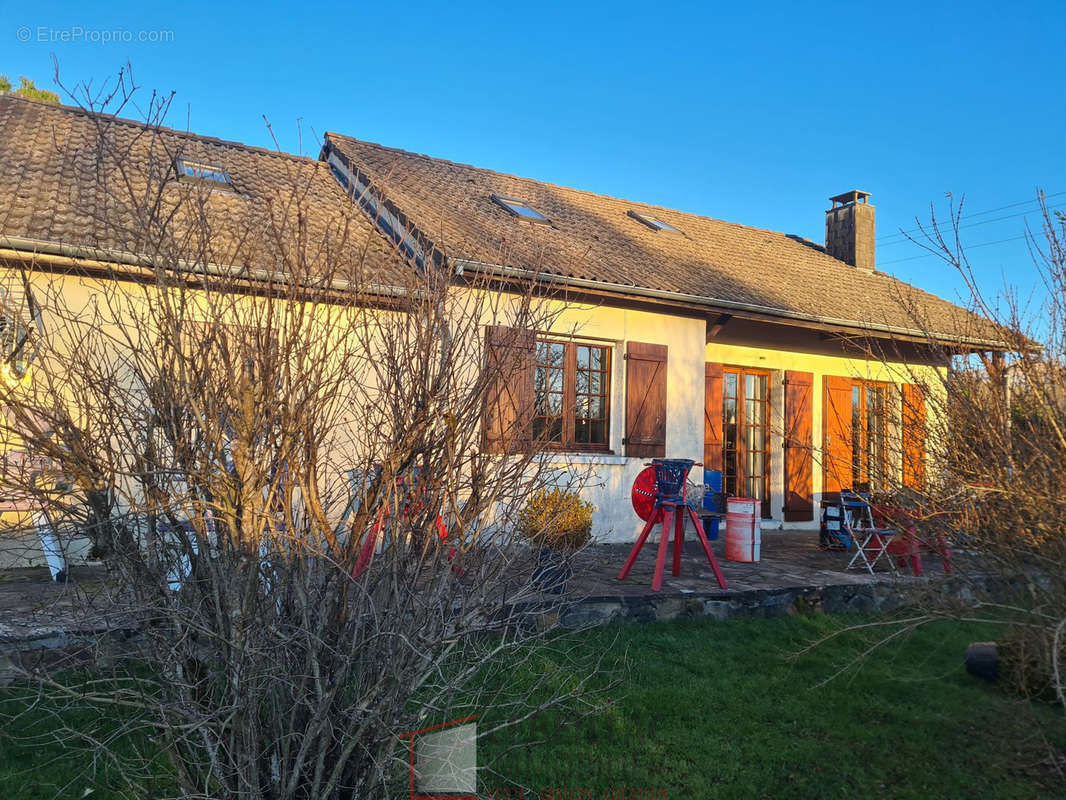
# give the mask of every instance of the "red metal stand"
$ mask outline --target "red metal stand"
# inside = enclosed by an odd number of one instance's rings
[[[698,516],[687,503],[681,502],[664,501],[656,504],[618,576],[618,580],[625,580],[655,524],[662,524],[663,530],[659,544],[652,587],[655,592],[661,589],[667,549],[669,544],[671,526],[674,530],[674,545],[672,573],[675,577],[680,574],[681,556],[686,515],[692,520],[702,547],[721,589],[726,589],[727,585]]]

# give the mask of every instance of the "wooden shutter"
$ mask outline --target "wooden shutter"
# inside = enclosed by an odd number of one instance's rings
[[[723,464],[723,364],[708,362],[705,365],[705,419],[703,465],[705,469],[722,471]]]
[[[920,387],[912,384],[902,384],[902,470],[903,486],[918,490],[923,489],[925,484],[926,405],[924,395]]]
[[[814,519],[813,500],[813,373],[786,370],[784,380],[784,492],[785,498],[783,511],[785,521],[810,521]]]
[[[625,454],[630,457],[666,457],[667,387],[667,346],[634,342],[628,342],[626,357],[626,421]]]
[[[534,411],[534,380],[536,337],[533,331],[489,325],[486,329],[487,368],[490,384],[483,416],[483,439],[485,452],[494,453],[522,452],[532,448],[532,419]]]
[[[853,481],[852,474],[852,379],[844,377],[824,376],[825,393],[823,412],[823,490],[827,500],[835,500],[842,489],[851,489]]]

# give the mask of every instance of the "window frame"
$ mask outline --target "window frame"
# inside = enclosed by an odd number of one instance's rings
[[[725,364],[722,369],[722,457],[723,491],[726,490],[726,476],[728,471],[730,450],[727,438],[726,409],[728,399],[736,402],[736,427],[738,431],[738,446],[734,453],[737,490],[743,490],[746,494],[737,496],[749,496],[748,488],[751,478],[747,470],[747,457],[751,449],[749,445],[749,431],[752,426],[747,419],[746,405],[748,400],[743,388],[746,376],[756,376],[764,378],[766,382],[765,398],[759,401],[763,407],[762,426],[765,444],[759,451],[763,456],[763,479],[762,518],[772,519],[772,464],[773,454],[771,444],[772,397],[773,393],[772,370]],[[728,377],[731,373],[737,376],[737,395],[731,398],[727,393]]]
[[[219,165],[184,157],[180,155],[175,157],[174,166],[178,181],[182,183],[205,186],[222,191],[236,192],[236,188],[231,175],[228,170]],[[189,175],[186,170],[190,167],[221,176],[221,180],[200,175]]]
[[[643,224],[654,231],[683,235],[683,231],[649,212],[638,211],[634,209],[630,209],[627,213],[630,217]]]
[[[536,440],[547,450],[557,452],[577,452],[613,454],[611,446],[612,392],[614,357],[614,344],[600,341],[570,339],[546,334],[537,334],[535,346],[539,351],[540,344],[558,344],[564,347],[563,368],[562,434],[560,442]],[[605,443],[576,442],[577,404],[577,347],[599,348],[605,353],[606,365],[598,371],[604,375],[606,384],[602,393],[604,404],[604,421]],[[540,367],[539,354],[534,355],[534,421],[545,418],[536,412],[537,392],[535,374]]]
[[[874,492],[888,488],[891,484],[889,452],[890,446],[890,422],[889,409],[891,401],[891,383],[887,382],[858,379],[852,379],[852,445],[851,474],[853,491],[863,491]],[[880,392],[881,412],[879,431],[879,483],[875,483],[872,476],[873,454],[870,449],[870,411],[867,394],[869,390]],[[855,402],[857,393],[859,403],[857,408]],[[859,424],[856,428],[856,418]]]
[[[516,198],[493,193],[489,196],[492,201],[516,219],[536,224],[550,224],[551,220],[545,215],[527,202]],[[537,216],[526,215],[517,210],[520,208],[525,209]]]

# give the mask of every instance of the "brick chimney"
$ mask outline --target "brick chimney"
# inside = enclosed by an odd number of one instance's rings
[[[875,270],[875,207],[867,202],[871,193],[854,190],[830,198],[832,206],[826,213],[826,250],[829,255],[863,270],[871,271]]]

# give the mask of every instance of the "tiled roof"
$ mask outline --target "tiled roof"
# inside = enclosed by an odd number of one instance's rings
[[[327,132],[323,157],[335,152],[360,173],[425,236],[450,257],[557,275],[569,280],[591,281],[613,286],[615,291],[650,290],[695,296],[725,311],[742,307],[765,309],[770,316],[833,320],[861,328],[885,330],[924,330],[947,336],[962,335],[998,338],[988,324],[956,305],[881,273],[859,270],[826,254],[819,245],[784,234],[528,179],[382,146]],[[519,220],[491,199],[494,194],[521,200],[551,220],[549,224]],[[682,232],[657,231],[632,216],[629,211],[650,214]],[[917,307],[921,322],[908,309]]]
[[[359,280],[390,285],[409,274],[392,245],[350,200],[321,161],[157,127],[73,108],[0,94],[0,246],[22,239],[60,247],[93,248],[151,257],[161,252],[166,260],[184,253],[188,260],[256,270],[327,271],[371,270]],[[233,191],[174,181],[173,159],[177,156],[221,167],[232,177]],[[145,236],[145,219],[160,220],[175,214],[165,231],[172,239],[159,250],[160,232]],[[151,215],[142,209],[157,200],[159,206]]]

